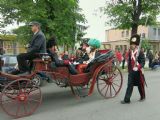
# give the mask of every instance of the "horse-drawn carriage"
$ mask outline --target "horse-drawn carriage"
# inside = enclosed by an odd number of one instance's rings
[[[48,79],[52,79],[57,85],[65,87],[70,87],[72,92],[77,98],[89,96],[92,94],[96,83],[98,91],[104,98],[112,98],[116,96],[119,92],[121,89],[123,81],[122,75],[119,69],[115,66],[114,61],[114,55],[112,51],[108,51],[107,53],[103,53],[98,57],[91,61],[85,69],[83,73],[81,73],[74,75],[70,74],[70,73],[67,67],[52,67],[54,66],[47,54],[43,54],[42,57],[34,60],[33,59],[34,65],[31,75],[19,76],[0,72],[0,89],[1,95],[0,99],[1,105],[4,111],[9,115],[16,118],[22,117],[30,115],[36,111],[36,110],[39,106],[41,104],[42,98],[41,90],[37,81],[39,81],[47,78]]]

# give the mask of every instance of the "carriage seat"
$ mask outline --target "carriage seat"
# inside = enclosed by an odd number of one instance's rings
[[[104,62],[109,59],[115,56],[114,55],[114,54],[112,50],[110,50],[106,53],[104,53],[97,57],[92,60],[88,65],[94,64],[95,63]]]
[[[31,61],[36,62],[42,62],[44,58],[45,57],[49,56],[48,53],[36,53],[36,58]]]
[[[109,59],[114,57],[114,54],[112,50],[110,50],[106,53],[104,53],[97,57],[92,60],[87,66],[84,71],[87,72],[89,72],[91,68],[91,66],[92,66],[97,63],[102,63],[106,61],[109,61]]]
[[[115,57],[114,56],[114,54],[112,50],[110,50],[106,53],[104,53],[97,57],[92,60],[88,65],[86,64],[79,64],[77,67],[77,71],[78,69],[79,73],[89,72],[90,67],[96,63],[101,63],[106,61],[110,59],[109,58]]]
[[[34,70],[46,70],[46,65],[49,65],[47,64],[51,62],[51,59],[48,53],[39,53],[38,56],[40,57],[33,60],[34,66]]]

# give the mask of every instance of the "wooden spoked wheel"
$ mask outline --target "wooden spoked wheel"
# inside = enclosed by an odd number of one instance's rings
[[[71,90],[74,96],[78,99],[85,97],[87,97],[88,96],[91,84],[90,82],[86,85],[80,86],[82,85],[78,86],[71,86]]]
[[[112,63],[104,65],[104,66],[99,70],[97,78],[97,88],[99,93],[105,98],[112,98],[116,96],[120,91],[122,87],[123,81],[123,79],[121,71]]]
[[[37,86],[33,85],[32,81],[27,79],[19,79],[10,83],[6,86],[5,87],[2,92],[1,97],[1,105],[4,111],[9,115],[15,118],[18,118],[27,116],[33,114],[37,109],[41,103],[42,99],[42,95],[39,86]]]

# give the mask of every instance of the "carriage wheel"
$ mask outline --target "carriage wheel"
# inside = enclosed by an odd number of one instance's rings
[[[35,85],[39,86],[43,86],[44,85],[44,81],[40,75],[36,74],[32,80],[32,83]]]
[[[9,115],[15,118],[18,118],[30,115],[33,113],[34,113],[41,103],[42,99],[42,96],[41,91],[39,87],[32,84],[31,80],[25,79],[19,79],[10,83],[3,89],[1,97],[1,105],[4,111]]]
[[[120,91],[122,87],[123,81],[122,73],[121,72],[114,64],[111,63],[106,65],[99,71],[97,78],[97,88],[99,93],[105,98],[112,98],[116,96]]]
[[[74,96],[78,99],[82,98],[83,96],[83,98],[88,96],[89,90],[91,85],[90,81],[87,85],[79,86],[71,86],[71,90]]]

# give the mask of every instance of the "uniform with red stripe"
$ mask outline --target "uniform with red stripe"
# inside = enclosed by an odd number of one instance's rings
[[[145,100],[145,96],[144,81],[145,81],[144,76],[142,72],[142,68],[144,67],[145,63],[145,56],[143,52],[141,50],[138,57],[137,54],[138,56],[138,46],[140,42],[140,36],[136,34],[137,35],[133,35],[130,40],[130,49],[128,53],[128,83],[125,96],[123,101],[121,101],[122,104],[129,103],[130,103],[130,99],[133,91],[134,86],[137,86],[139,91],[140,97],[140,101],[141,101]]]

